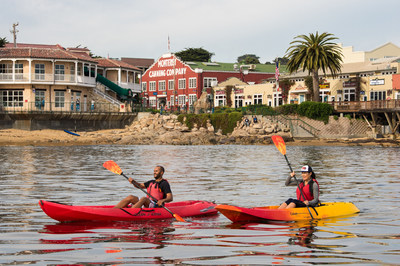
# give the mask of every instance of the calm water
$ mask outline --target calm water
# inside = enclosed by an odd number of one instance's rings
[[[120,165],[124,172],[140,181],[151,179],[155,164],[163,164],[166,169],[165,177],[171,182],[175,201],[195,199],[245,206],[276,205],[295,195],[295,187],[284,187],[284,182],[289,170],[282,155],[272,146],[99,146],[65,147],[0,147],[1,168],[0,173],[0,265],[34,264],[38,265],[59,264],[103,265],[114,264],[191,264],[197,265],[270,264],[297,265],[322,264],[397,265],[400,261],[400,163],[400,148],[364,147],[287,147],[287,155],[294,169],[299,169],[304,163],[310,163],[316,172],[321,186],[321,201],[353,201],[362,212],[356,216],[304,223],[233,224],[222,215],[205,218],[190,219],[191,223],[181,223],[171,220],[142,223],[79,223],[61,224],[46,216],[38,205],[38,200],[43,199],[83,205],[114,204],[127,195],[133,193],[140,196],[142,192],[136,190],[122,177],[105,170],[102,166],[103,161],[113,159]]]

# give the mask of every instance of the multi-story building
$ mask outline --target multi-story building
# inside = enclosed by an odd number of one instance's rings
[[[219,82],[225,81],[229,78],[234,77],[238,78],[248,84],[258,84],[267,79],[273,76],[274,68],[270,66],[270,72],[266,72],[256,69],[259,65],[239,65],[209,62],[184,62],[178,58],[173,54],[165,54],[158,59],[142,76],[142,86],[144,102],[147,106],[158,109],[162,106],[168,109],[181,108],[189,108],[198,99],[203,92],[205,92],[211,95],[211,88]]]
[[[141,91],[138,77],[141,73],[140,69],[117,60],[103,59],[95,59],[90,56],[90,50],[83,48],[64,48],[58,45],[18,44],[16,48],[10,45],[0,48],[0,105],[3,111],[11,110],[28,111],[64,111],[84,112],[93,110],[93,103],[96,99],[97,112],[102,105],[107,106],[112,105],[114,111],[127,111],[126,105],[118,101],[128,99]],[[99,80],[99,73],[103,73],[107,79]],[[109,82],[99,89],[99,82],[104,84],[105,80]],[[108,91],[113,91],[112,96],[106,95]]]

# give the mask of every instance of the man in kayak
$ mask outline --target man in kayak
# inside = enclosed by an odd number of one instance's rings
[[[308,206],[312,207],[316,206],[319,202],[319,185],[316,179],[315,174],[312,169],[310,165],[306,165],[301,168],[302,182],[301,180],[298,184],[297,179],[292,180],[293,177],[295,177],[295,172],[292,172],[285,182],[285,186],[297,185],[296,195],[297,193],[297,199],[290,198],[285,202],[280,205],[279,209],[289,208],[304,207]]]
[[[165,203],[173,201],[173,196],[171,191],[170,186],[167,180],[163,179],[164,167],[160,166],[156,166],[154,169],[154,180],[150,180],[144,183],[139,183],[129,177],[129,182],[135,186],[143,189],[147,188],[147,192],[159,201],[155,202],[154,199],[147,197],[142,197],[140,200],[138,197],[131,195],[120,201],[114,208],[125,208],[132,204],[131,207],[134,208],[140,208],[143,206],[147,208],[152,208],[161,206]]]

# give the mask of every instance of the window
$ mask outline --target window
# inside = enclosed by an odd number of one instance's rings
[[[186,100],[186,96],[184,95],[179,95],[178,98],[178,105],[181,106],[185,104]]]
[[[75,79],[75,65],[71,65],[70,68],[70,81],[74,81]]]
[[[197,95],[195,94],[190,94],[189,97],[189,105],[193,105],[194,103],[194,101],[195,103],[197,99]]]
[[[355,98],[355,90],[354,88],[352,89],[344,89],[343,91],[344,101],[353,101],[357,100]]]
[[[243,100],[244,96],[242,95],[235,95],[235,108],[243,107]]]
[[[22,80],[23,78],[23,65],[22,63],[19,63],[15,64],[15,79],[17,79]]]
[[[346,79],[350,77],[349,75],[339,75],[339,79]]]
[[[376,100],[385,100],[386,98],[386,91],[371,91],[370,94],[370,99],[371,101]]]
[[[156,107],[157,101],[157,99],[153,97],[152,96],[149,100],[149,106],[154,107]]]
[[[224,94],[222,95],[217,95],[215,96],[216,102],[216,106],[225,106],[226,104],[226,95]]]
[[[174,80],[168,80],[168,90],[174,90]]]
[[[185,89],[186,87],[186,80],[184,79],[179,79],[178,82],[178,89]]]
[[[45,103],[45,90],[41,90],[37,89],[35,91],[35,107],[38,109],[42,109],[44,107]]]
[[[211,87],[216,85],[217,83],[217,79],[215,78],[204,78],[204,83],[203,87],[206,88],[211,88]]]
[[[149,84],[149,91],[156,91],[156,81],[150,81]]]
[[[65,97],[65,92],[63,91],[55,91],[55,107],[64,107]]]
[[[147,91],[147,82],[142,82],[142,91],[145,92]]]
[[[65,66],[63,65],[55,65],[55,80],[64,80],[65,70]]]
[[[0,90],[1,100],[1,105],[5,107],[23,107],[23,90],[2,90],[1,92]]]
[[[0,80],[12,80],[12,64],[0,64]]]
[[[82,69],[80,65],[78,65],[77,70],[77,75],[80,76],[82,75],[82,70],[80,69]]]
[[[197,78],[189,78],[189,88],[196,88],[197,86]]]
[[[258,104],[262,104],[262,95],[260,94],[255,94],[257,95],[253,95],[253,103],[254,105]]]
[[[35,79],[38,80],[45,80],[45,65],[43,64],[35,64]]]
[[[166,81],[159,81],[159,86],[158,90],[161,91],[165,91],[166,89]]]

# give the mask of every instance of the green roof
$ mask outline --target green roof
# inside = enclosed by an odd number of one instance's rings
[[[235,63],[231,63],[211,62],[184,62],[188,65],[193,69],[198,68],[202,69],[206,71],[238,71],[234,69],[234,65],[237,65],[237,70],[241,64]],[[253,72],[274,73],[275,73],[275,65],[269,64],[254,64],[256,65],[255,69],[248,71]],[[281,64],[280,69],[279,68],[280,73],[286,72],[286,66],[282,65]],[[249,68],[245,68],[243,69],[247,69]]]

